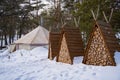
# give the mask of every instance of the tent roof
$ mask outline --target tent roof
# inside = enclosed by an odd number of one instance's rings
[[[18,44],[48,44],[49,32],[49,31],[44,28],[40,26],[39,26],[32,31],[28,33],[27,34],[16,41],[13,43]]]

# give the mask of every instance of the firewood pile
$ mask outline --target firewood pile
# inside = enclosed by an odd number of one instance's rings
[[[108,26],[106,27],[104,23],[104,25],[100,23],[99,23],[97,24],[96,24],[92,32],[87,46],[85,52],[85,56],[83,60],[83,63],[91,65],[95,65],[102,66],[112,65],[112,66],[116,65],[114,58],[114,53],[118,46],[117,43],[115,36],[115,33],[114,35],[110,26]],[[111,41],[114,40],[116,41]]]
[[[83,42],[81,37],[81,33],[79,29],[79,28],[74,27],[70,27],[66,26],[62,28],[62,36],[60,42],[61,40],[61,44],[59,54],[57,58],[58,63],[59,62],[62,62],[72,64],[73,62],[73,58],[79,56],[83,56],[84,54],[84,49]]]
[[[67,45],[66,45],[66,40],[65,40],[65,37],[63,37],[63,39],[61,44],[61,50],[60,49],[59,56],[58,57],[60,58],[58,60],[59,62],[69,63],[69,64],[72,64],[72,59],[71,59],[68,49]],[[63,35],[64,36],[64,35]]]
[[[57,62],[61,62],[71,64],[73,64],[73,61],[74,57],[83,56],[83,63],[89,65],[106,66],[115,66],[116,64],[114,58],[114,52],[116,51],[120,51],[120,46],[115,36],[115,34],[112,30],[112,27],[107,23],[100,21],[96,21],[95,26],[94,26],[90,36],[86,47],[84,51],[84,44],[82,40],[81,33],[79,29],[80,28],[66,26],[62,27],[62,29],[60,33],[50,33],[49,48],[49,53],[48,58],[50,59],[54,59],[55,56],[57,56],[56,59]]]

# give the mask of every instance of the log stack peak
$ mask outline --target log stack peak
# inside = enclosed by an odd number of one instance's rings
[[[61,34],[62,33],[61,35],[63,36],[61,36],[59,54],[57,58],[58,63],[59,62],[62,62],[72,64],[73,62],[74,57],[79,56],[83,56],[84,54],[84,48],[82,39],[80,29],[76,27],[71,27],[67,25],[66,25],[63,27],[62,28]]]
[[[120,48],[117,40],[113,31],[112,32],[112,27],[107,23],[100,21],[96,21],[92,31],[89,39],[87,45],[85,52],[85,55],[83,59],[83,63],[86,64],[91,65],[106,66],[115,66],[116,64],[114,58],[114,52]]]

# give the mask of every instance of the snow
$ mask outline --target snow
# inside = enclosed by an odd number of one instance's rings
[[[32,6],[34,7],[41,4],[45,4],[45,6],[42,6],[44,7],[38,10],[34,10],[30,12],[31,14],[36,15],[40,15],[42,13],[40,12],[47,11],[48,13],[49,8],[53,7],[52,6],[53,1],[52,3],[52,1],[42,0],[41,1],[41,3],[39,4],[33,4]],[[32,3],[36,3],[38,1],[34,0],[36,1],[32,0],[29,2]]]
[[[120,33],[118,31],[118,34],[117,32],[115,36],[119,39],[120,39]]]
[[[51,60],[47,59],[48,53],[48,49],[43,47],[38,47],[31,50],[19,50],[13,53],[9,53],[8,49],[3,52],[1,50],[0,57],[0,80],[120,80],[120,53],[118,52],[115,53],[115,60],[117,64],[117,66],[95,66],[82,64],[82,61],[83,57],[78,57],[74,58],[74,64],[72,65],[59,62],[54,61],[56,60]]]

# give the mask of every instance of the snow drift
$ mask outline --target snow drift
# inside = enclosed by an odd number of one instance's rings
[[[115,60],[117,64],[117,66],[98,66],[86,65],[81,63],[82,61],[82,57],[77,57],[74,59],[74,63],[73,65],[61,63],[54,60],[53,61],[48,59],[47,60],[48,52],[47,48],[39,47],[36,48],[32,50],[19,50],[13,53],[9,53],[7,49],[4,53],[0,53],[0,80],[120,80],[120,75],[119,77],[120,71],[120,53],[118,52],[115,53]]]

